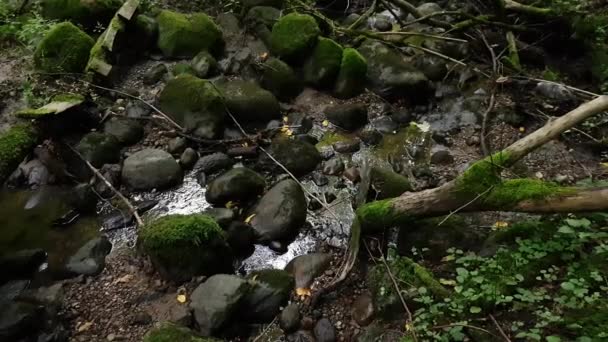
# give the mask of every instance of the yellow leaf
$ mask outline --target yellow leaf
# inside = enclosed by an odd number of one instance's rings
[[[296,294],[301,297],[310,297],[311,295],[311,290],[308,288],[297,288],[296,290]]]
[[[186,295],[182,294],[178,294],[180,295],[177,295],[177,300],[178,302],[183,304],[184,303],[188,300],[187,299]]]
[[[455,256],[453,255],[448,255],[444,257],[440,260],[443,262],[447,262],[455,260]]]
[[[287,123],[289,119],[287,118],[289,117],[285,116],[283,118],[283,122]]]
[[[605,168],[608,168],[608,163],[606,162],[602,162],[604,163],[600,163],[600,167],[601,166]]]
[[[257,215],[255,214],[251,214],[253,215],[248,216],[245,220],[244,222],[248,224],[249,224],[252,219]]]
[[[293,131],[289,129],[284,133],[288,136],[292,136],[293,135]]]
[[[236,203],[232,201],[228,201],[225,205],[226,208],[230,209],[236,207],[237,205]]]
[[[248,145],[248,143],[247,142],[243,142],[242,145],[242,146],[247,147]]]
[[[501,229],[506,228],[510,225],[508,224],[510,223],[502,221],[499,221],[495,222],[492,228],[495,229]]]
[[[329,126],[329,121],[328,120],[324,120],[322,123],[323,126],[325,127]]]
[[[405,324],[405,330],[407,331],[411,331],[412,329],[412,327],[411,322],[410,324],[409,322]]]
[[[519,130],[522,134],[523,133],[526,131],[525,127],[520,127]]]
[[[251,279],[252,281],[256,281],[258,277],[257,273],[256,275],[254,275]]]
[[[442,285],[451,286],[456,286],[456,281],[447,279],[440,278],[439,281]]]

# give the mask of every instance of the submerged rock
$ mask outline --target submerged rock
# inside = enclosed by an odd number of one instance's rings
[[[174,12],[167,10],[161,10],[157,17],[158,25],[158,47],[166,57],[193,57],[202,50],[215,50],[221,44],[222,34],[219,28],[210,17],[203,13],[197,13],[185,14]]]
[[[287,179],[280,182],[273,186],[260,200],[250,213],[255,216],[250,220],[251,226],[255,229],[258,235],[258,241],[263,242],[268,242],[276,240],[290,240],[296,236],[300,227],[306,222],[306,200],[303,191],[298,183],[291,179]]]
[[[365,104],[356,103],[350,104],[336,105],[325,109],[325,114],[330,122],[340,128],[349,131],[353,131],[363,126],[368,122],[367,111],[367,107]]]
[[[241,80],[233,80],[219,86],[227,105],[226,106],[239,122],[265,122],[274,119],[280,118],[280,110],[279,103],[272,93],[262,88],[253,82]]]
[[[73,276],[82,275],[90,276],[99,275],[105,266],[105,257],[111,251],[112,245],[107,238],[108,237],[103,236],[89,241],[77,251],[74,255],[70,257],[65,267],[69,275]]]
[[[189,306],[194,312],[194,316],[200,332],[205,336],[209,336],[215,333],[225,325],[232,317],[237,312],[239,305],[244,298],[251,287],[250,283],[243,279],[233,275],[219,274],[209,278],[202,284],[197,287],[192,293]]]
[[[159,218],[144,226],[140,231],[138,243],[144,253],[149,256],[154,266],[163,277],[177,282],[189,280],[192,276],[205,275],[211,275],[232,270],[232,255],[224,237],[224,233],[217,223],[209,216],[197,214],[191,215],[170,215]]]
[[[122,171],[122,179],[123,183],[132,189],[142,191],[169,187],[181,182],[183,175],[182,170],[179,165],[171,155],[163,150],[155,149],[145,149],[135,153],[126,159]]]
[[[115,136],[108,134],[96,132],[91,132],[84,136],[77,145],[76,149],[85,160],[91,163],[94,167],[99,168],[105,164],[112,164],[118,162],[120,159],[120,153],[121,147],[118,140]]]
[[[304,57],[308,55],[308,51],[312,48],[321,32],[318,25],[313,17],[309,15],[296,13],[291,13],[282,17],[273,27],[270,39],[271,43],[271,49],[273,53],[288,61],[301,61]]]
[[[282,270],[270,269],[265,269],[252,272],[247,277],[252,284],[252,289],[247,295],[243,302],[243,313],[248,322],[265,323],[269,322],[280,313],[280,309],[287,301],[294,285],[294,279],[290,274]]]
[[[331,255],[322,253],[313,253],[299,256],[290,261],[284,269],[295,277],[295,288],[308,288],[312,283],[315,277],[322,273],[329,266],[331,259]]]
[[[216,90],[215,86],[208,81],[200,79],[188,74],[183,74],[168,82],[160,95],[159,101],[159,105],[161,109],[181,126],[190,131],[197,137],[208,139],[213,139],[218,137],[222,134],[225,111],[225,107],[220,93]]]
[[[254,171],[250,169],[242,167],[232,169],[218,177],[209,183],[205,196],[208,202],[215,205],[225,205],[228,201],[241,202],[250,200],[255,198],[263,193],[265,186],[265,182],[264,178]]]
[[[303,176],[314,170],[321,161],[321,156],[315,146],[303,141],[286,138],[278,138],[273,141],[270,150],[270,154],[296,176]],[[276,166],[269,158],[263,160],[267,164],[276,167]]]
[[[221,152],[217,152],[202,157],[198,160],[194,167],[194,169],[207,174],[212,174],[224,170],[231,168],[235,163],[233,159],[227,155]]]
[[[85,70],[89,57],[89,53],[94,44],[93,39],[77,27],[69,22],[65,22],[54,25],[53,27],[40,42],[34,53],[34,64],[37,70],[49,73],[81,73]]]

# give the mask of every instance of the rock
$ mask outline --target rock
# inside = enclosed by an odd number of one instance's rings
[[[439,81],[443,80],[446,75],[448,71],[448,67],[444,60],[438,57],[424,55],[416,59],[415,62],[416,67],[431,81]]]
[[[131,155],[124,161],[124,165],[122,171],[122,180],[125,185],[134,190],[144,191],[154,189],[162,189],[172,186],[181,182],[183,175],[182,171],[179,165],[171,155],[163,150],[155,149],[145,149]]]
[[[235,161],[227,155],[221,152],[217,152],[212,154],[204,156],[199,159],[195,165],[194,169],[207,174],[212,174],[224,170],[231,168],[235,163]]]
[[[79,184],[74,186],[69,196],[66,201],[71,207],[82,213],[92,214],[96,213],[97,202],[99,198],[92,187],[88,183]]]
[[[270,154],[282,164],[297,177],[303,176],[314,170],[321,161],[321,157],[318,150],[312,145],[303,141],[286,138],[278,138],[273,141],[270,150]],[[273,167],[277,167],[271,160],[264,159],[265,163],[272,165]]]
[[[325,113],[327,118],[330,122],[338,127],[348,131],[352,131],[364,126],[368,122],[367,113],[367,106],[364,104],[355,103],[353,104],[346,104],[333,106],[325,109]]]
[[[248,322],[261,323],[266,323],[272,321],[279,313],[281,308],[288,300],[294,285],[294,280],[292,276],[283,270],[268,269],[251,272],[247,277],[252,284],[252,289],[245,298],[242,305],[245,318]]]
[[[255,249],[254,244],[256,236],[254,229],[248,224],[240,222],[235,221],[231,222],[226,230],[226,239],[233,252],[239,257],[245,258],[249,256],[253,253]]]
[[[237,313],[238,307],[241,302],[245,297],[251,286],[247,281],[233,275],[220,274],[212,276],[194,290],[191,296],[189,306],[194,312],[194,316],[200,332],[205,336],[210,336],[216,332],[232,318],[233,314]]]
[[[343,27],[348,27],[357,21],[357,20],[362,16],[356,13],[351,13],[345,17],[341,23]]]
[[[442,10],[441,5],[440,7],[437,3],[431,2],[427,2],[429,3],[424,3],[418,6],[417,9],[421,16],[425,16],[430,15],[437,12],[441,12]]]
[[[44,307],[32,304],[19,302],[10,302],[3,304],[2,310],[0,310],[0,340],[5,341],[19,341],[26,336],[30,336],[41,328],[44,322]]]
[[[164,278],[178,282],[186,281],[195,276],[204,275],[211,275],[232,270],[232,259],[229,247],[226,243],[222,229],[210,216],[198,214],[190,215],[170,215],[161,217],[144,226],[140,231],[138,243],[144,253],[149,256],[154,266]]]
[[[454,158],[450,151],[446,149],[442,149],[440,150],[436,150],[436,151],[432,153],[430,162],[432,163],[430,164],[441,165],[450,164],[454,162]]]
[[[260,83],[262,87],[268,90],[280,100],[288,100],[300,94],[303,88],[303,83],[300,78],[288,64],[274,57],[269,57],[262,65],[262,73]]]
[[[190,169],[196,162],[198,158],[198,153],[192,148],[189,147],[185,149],[180,158],[180,165],[185,169]]]
[[[403,338],[403,332],[398,331],[387,330],[385,326],[381,323],[374,323],[368,327],[362,332],[358,335],[355,341],[358,342],[389,342],[398,341]]]
[[[177,76],[183,74],[187,74],[195,76],[197,76],[195,71],[192,66],[189,63],[183,62],[175,64],[172,68],[171,72],[173,76]]]
[[[250,221],[251,226],[256,230],[259,242],[268,242],[276,240],[289,240],[296,237],[300,227],[306,222],[306,200],[303,191],[298,183],[291,179],[287,179],[280,182],[275,185],[265,194],[251,211],[253,217]]]
[[[187,342],[217,342],[221,341],[211,338],[203,338],[191,330],[186,327],[168,322],[162,322],[146,333],[143,338],[143,342],[176,342],[180,341]]]
[[[308,59],[304,65],[303,72],[305,82],[312,85],[323,88],[327,88],[332,87],[339,71],[342,59],[343,48],[337,43],[329,38],[319,37],[311,56]]]
[[[374,23],[373,25],[375,29],[381,32],[384,32],[392,30],[393,25],[392,24],[388,18],[382,15],[379,15],[375,17]]]
[[[2,257],[0,257],[0,269],[3,269],[0,273],[0,283],[8,280],[29,278],[33,273],[37,271],[41,264],[47,260],[47,253],[41,249],[32,249],[28,250],[22,250],[12,253],[3,253]]]
[[[133,325],[140,326],[144,326],[149,324],[152,323],[153,319],[148,313],[144,312],[140,312],[135,314],[131,317],[131,324]]]
[[[285,308],[281,313],[279,320],[279,324],[281,328],[285,333],[289,333],[297,330],[300,324],[300,312],[299,307],[296,303],[292,303]]]
[[[187,74],[182,74],[168,82],[160,95],[159,102],[160,109],[174,120],[181,126],[192,132],[195,136],[206,139],[214,139],[220,136],[222,132],[225,113],[225,108],[221,95],[209,81],[203,80]]]
[[[25,158],[34,148],[36,145],[38,137],[36,132],[32,126],[28,124],[18,124],[12,126],[12,127],[0,135],[0,160],[3,160],[0,164],[0,181],[4,182]]]
[[[85,160],[91,163],[94,167],[99,168],[105,164],[112,164],[118,162],[120,159],[120,151],[121,147],[119,141],[115,136],[97,132],[92,132],[85,135],[76,146],[76,149]]]
[[[227,229],[231,222],[236,219],[236,215],[233,210],[226,208],[207,208],[202,214],[212,217],[223,229]]]
[[[356,298],[353,304],[351,314],[352,318],[356,321],[359,326],[366,326],[372,322],[374,317],[374,310],[373,301],[371,295],[366,293]]]
[[[341,64],[334,88],[334,95],[339,98],[350,98],[359,94],[364,90],[367,78],[367,61],[358,51],[352,48],[345,48],[343,51]]]
[[[126,113],[128,118],[138,119],[139,118],[146,118],[150,116],[150,110],[146,105],[139,103],[135,101],[132,101],[127,104],[126,109]]]
[[[324,162],[323,167],[323,173],[327,175],[335,175],[333,176],[339,175],[343,172],[345,167],[344,163],[341,158],[337,157]]]
[[[26,301],[44,304],[47,309],[56,311],[61,309],[64,302],[65,291],[64,290],[64,284],[60,282],[61,283],[56,283],[47,287],[40,287],[23,294],[21,297]]]
[[[360,139],[365,145],[372,146],[378,145],[381,142],[382,138],[382,134],[376,130],[372,129],[367,129],[362,131],[357,135]]]
[[[181,137],[177,137],[170,140],[167,148],[169,153],[173,155],[178,155],[182,153],[185,149],[187,145],[187,141],[185,138]]]
[[[353,139],[351,140],[341,141],[335,142],[332,146],[335,151],[339,153],[353,153],[359,151],[360,147],[360,141],[357,139]]]
[[[281,16],[281,11],[277,8],[265,6],[257,6],[251,8],[247,13],[244,19],[244,21],[249,30],[253,31],[253,33],[263,41],[266,46],[271,46],[271,31],[274,25],[279,19]]]
[[[308,53],[313,46],[321,32],[314,17],[305,14],[291,13],[280,18],[278,22],[273,27],[270,39],[271,51],[283,59],[289,62],[301,61]]]
[[[284,269],[295,277],[295,288],[306,288],[313,282],[314,278],[323,272],[329,266],[331,259],[331,255],[322,253],[313,253],[299,256],[290,261]]]
[[[224,173],[209,183],[205,196],[208,202],[215,205],[225,205],[228,201],[241,202],[245,202],[254,199],[263,193],[265,186],[265,182],[264,178],[254,171],[244,167],[232,169]]]
[[[192,60],[190,64],[195,75],[200,78],[205,78],[212,75],[216,72],[217,68],[217,61],[208,51],[202,51],[196,55]]]
[[[26,290],[30,284],[30,280],[11,280],[0,286],[0,303],[5,303],[13,300],[21,296]],[[2,278],[7,278],[6,275]]]
[[[283,7],[285,0],[241,0],[242,5],[246,8],[249,8],[259,6],[265,6],[274,7],[279,9]]]
[[[575,97],[571,90],[569,90],[566,86],[559,84],[547,82],[539,82],[535,88],[535,92],[551,100],[555,100],[561,102],[567,102],[575,100]]]
[[[400,109],[391,115],[392,120],[397,123],[401,125],[407,125],[411,123],[412,120],[413,122],[414,116],[409,110],[405,109]]]
[[[398,125],[395,121],[394,122],[390,116],[382,116],[372,121],[372,126],[379,132],[383,134],[396,134],[399,127]]]
[[[219,28],[210,17],[203,13],[195,13],[185,14],[174,12],[167,10],[161,10],[157,17],[159,34],[157,43],[158,47],[166,57],[193,57],[202,50],[207,50],[212,51],[220,47],[222,39],[222,34]]]
[[[70,257],[65,267],[67,272],[71,276],[83,275],[88,276],[94,276],[100,274],[105,266],[105,257],[111,251],[112,245],[106,237],[102,236],[91,240],[79,249],[74,255]]]
[[[317,322],[314,329],[314,333],[317,342],[336,342],[336,334],[335,329],[331,322],[327,318],[323,318]]]
[[[355,167],[352,167],[345,170],[343,176],[347,179],[354,183],[359,182],[361,179],[361,177],[359,169]]]
[[[147,15],[143,14],[138,14],[135,19],[135,33],[134,33],[139,41],[137,45],[142,47],[148,49],[154,46],[157,40],[158,36],[158,23],[156,19]]]
[[[316,172],[312,174],[313,182],[318,186],[323,186],[328,184],[329,183],[329,179],[325,176],[322,174],[318,172]]]
[[[131,145],[136,143],[142,138],[144,133],[142,125],[138,122],[134,120],[126,118],[118,117],[113,117],[104,123],[104,132],[115,137],[121,144],[126,145]]]
[[[397,173],[387,168],[376,166],[371,168],[371,188],[375,191],[369,193],[369,198],[380,200],[390,198],[398,197],[405,192],[414,190],[413,189],[412,185],[408,178]]]
[[[147,85],[151,85],[155,84],[163,79],[168,72],[169,71],[167,67],[164,63],[160,63],[153,66],[144,73],[143,78],[143,83]]]
[[[401,54],[381,43],[376,41],[367,40],[360,46],[359,51],[367,60],[367,76],[374,91],[383,96],[391,98],[400,98],[404,97],[416,103],[423,103],[433,94],[432,87],[427,77],[421,72],[405,61]]]
[[[466,140],[466,144],[470,146],[475,146],[480,145],[480,137],[477,135],[472,135]]]
[[[315,339],[314,335],[309,331],[301,330],[299,330],[287,336],[287,341],[290,342],[316,342]]]
[[[281,117],[279,103],[272,93],[260,87],[256,84],[252,82],[241,80],[233,80],[219,86],[219,87],[226,101],[226,106],[239,122],[266,122],[273,119],[277,119]]]
[[[89,52],[94,44],[93,39],[77,27],[68,22],[64,22],[54,25],[48,32],[38,45],[34,53],[34,65],[37,70],[49,73],[81,73],[85,70],[89,57]]]
[[[68,2],[61,0],[42,0],[40,4],[43,16],[46,18],[61,21],[71,21],[89,28],[94,27],[96,23],[107,23],[121,6],[123,1],[117,0],[76,0]]]

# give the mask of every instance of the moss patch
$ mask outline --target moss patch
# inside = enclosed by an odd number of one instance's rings
[[[287,100],[298,95],[303,90],[303,83],[290,66],[284,62],[276,58],[270,58],[262,64],[263,72],[261,83],[263,87],[271,92],[278,98],[283,100]]]
[[[340,142],[349,142],[355,140],[355,136],[346,135],[339,132],[326,132],[321,139],[315,146],[319,149],[323,148],[327,146],[331,146],[335,143]]]
[[[408,178],[388,169],[380,167],[372,167],[371,172],[371,179],[372,185],[376,193],[375,199],[385,199],[399,196],[405,192],[414,190]]]
[[[202,50],[216,50],[222,42],[222,34],[220,29],[208,15],[201,13],[183,14],[166,10],[162,10],[157,17],[159,34],[157,45],[166,57],[193,57]]]
[[[37,47],[34,53],[34,64],[36,68],[41,71],[50,73],[65,72],[79,73],[84,71],[86,65],[89,57],[89,53],[94,44],[93,39],[71,23],[65,22],[56,25],[50,30]]]
[[[350,48],[344,48],[340,68],[335,85],[334,90],[335,95],[340,98],[348,98],[356,96],[364,90],[367,76],[367,61],[356,49]]]
[[[295,13],[291,13],[281,18],[273,27],[270,39],[272,52],[281,57],[291,61],[300,60],[307,55],[307,51],[312,48],[321,32],[313,16]]]
[[[27,109],[16,112],[14,115],[18,117],[32,119],[37,119],[51,115],[59,114],[64,112],[70,109],[83,103],[85,100],[84,96],[76,94],[66,94],[58,94],[52,98],[51,102],[44,106],[36,109]]]
[[[502,152],[500,152],[474,163],[456,180],[458,191],[464,194],[476,196],[487,191],[490,187],[495,186],[501,182],[500,175],[509,160],[509,155]]]
[[[174,66],[173,65],[172,71],[173,75],[178,76],[176,75],[186,74],[195,75],[196,73],[193,67],[188,63],[183,62],[185,63],[179,63]]]
[[[22,124],[14,126],[4,133],[0,135],[0,182],[3,183],[30,151],[34,148],[37,141],[37,135],[35,130],[30,124]]]
[[[386,228],[399,224],[399,222],[403,222],[407,221],[407,215],[402,214],[398,216],[394,213],[393,205],[390,199],[385,199],[387,200],[376,201],[366,204],[359,208],[356,213],[360,223],[363,233],[367,233],[380,230]]]
[[[542,200],[550,196],[559,195],[564,195],[572,191],[571,189],[562,187],[555,183],[531,179],[515,179],[502,182],[493,189],[484,199],[485,203],[497,208],[508,208],[518,203],[526,200],[535,201]]]
[[[212,338],[201,337],[197,335],[191,330],[185,327],[174,324],[172,323],[166,322],[149,331],[143,338],[143,342],[212,342],[219,341],[219,340]]]
[[[339,44],[329,38],[319,37],[312,55],[305,64],[303,69],[305,82],[320,87],[328,87],[333,86],[333,83],[339,72],[342,59],[343,49]]]

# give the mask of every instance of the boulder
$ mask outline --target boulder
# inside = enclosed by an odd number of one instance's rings
[[[217,61],[208,51],[202,51],[196,55],[192,60],[190,64],[192,69],[197,77],[201,78],[205,78],[212,75],[216,72],[217,68]]]
[[[295,258],[286,265],[285,270],[294,276],[295,280],[295,288],[308,288],[313,282],[315,277],[322,273],[329,266],[331,259],[331,255],[322,253],[312,253],[310,254],[302,255]]]
[[[250,30],[263,41],[266,46],[270,46],[271,42],[271,29],[281,16],[281,11],[277,8],[265,6],[257,6],[250,9],[247,13],[244,19],[244,22],[248,28]]]
[[[303,176],[313,171],[321,161],[321,156],[316,148],[307,142],[282,137],[274,140],[269,153],[297,177]],[[275,165],[272,161],[264,159],[266,163],[275,166]]]
[[[143,342],[215,342],[220,342],[216,339],[207,337],[202,337],[193,331],[183,326],[168,322],[163,322],[158,324],[144,335]]]
[[[161,10],[157,17],[158,25],[158,37],[157,46],[166,57],[193,57],[202,50],[214,51],[220,47],[222,40],[222,34],[219,28],[210,17],[203,13],[197,13],[185,14],[174,12],[167,10]]]
[[[306,83],[319,87],[328,88],[332,87],[340,69],[343,52],[343,48],[337,43],[329,38],[319,37],[312,54],[305,63],[303,69],[304,79]]]
[[[166,188],[181,182],[183,175],[182,170],[179,165],[171,155],[163,150],[155,149],[145,149],[131,155],[124,161],[124,165],[122,171],[122,179],[123,183],[132,189],[142,191]]]
[[[172,68],[171,72],[173,76],[179,76],[177,75],[187,74],[192,75],[197,77],[196,72],[190,63],[183,62],[175,64]]]
[[[244,167],[232,169],[218,177],[209,183],[205,196],[208,202],[215,205],[224,205],[229,201],[242,202],[254,199],[263,193],[265,186],[265,181],[263,177],[254,171]]]
[[[200,332],[205,336],[209,336],[215,333],[225,325],[233,316],[237,312],[239,305],[246,296],[251,287],[250,283],[243,279],[233,275],[220,274],[212,276],[194,290],[191,296],[190,308],[193,310],[195,319]]]
[[[233,80],[220,85],[219,87],[226,102],[226,106],[239,122],[266,122],[275,119],[280,119],[281,116],[279,103],[274,95],[270,92],[262,88],[253,82],[241,80]]]
[[[279,324],[282,330],[286,333],[290,333],[298,329],[300,325],[300,316],[301,318],[299,307],[296,303],[292,303],[285,308],[281,313],[279,320]]]
[[[37,70],[49,73],[81,73],[85,70],[89,57],[89,53],[95,42],[91,37],[74,25],[68,22],[65,22],[54,25],[40,42],[37,47],[34,53],[34,65]]]
[[[13,126],[3,133],[0,134],[0,181],[3,183],[19,165],[24,159],[35,147],[38,139],[37,133],[32,125],[28,124],[19,124]]]
[[[309,15],[296,13],[291,13],[282,17],[273,27],[270,39],[271,47],[272,52],[285,60],[292,62],[300,61],[308,55],[311,48],[313,48],[316,41],[321,32],[317,23],[313,17]]]
[[[128,118],[118,117],[113,117],[104,123],[104,132],[113,136],[123,145],[131,145],[136,143],[143,137],[144,131],[142,125],[138,122],[134,120]]]
[[[61,21],[69,20],[75,23],[83,25],[88,28],[92,28],[98,23],[104,25],[108,23],[115,13],[123,4],[123,0],[72,0],[68,1],[64,0],[41,0],[40,4],[43,16],[49,19]]]
[[[85,160],[91,163],[94,167],[99,168],[105,164],[110,164],[117,163],[120,159],[120,153],[121,147],[118,139],[114,136],[109,134],[96,132],[92,132],[85,135],[76,146],[76,149]]]
[[[236,216],[235,212],[231,209],[225,208],[209,208],[202,212],[205,215],[209,216],[215,220],[223,229],[227,229],[231,222],[235,220]]]
[[[383,96],[391,98],[406,98],[416,103],[425,102],[433,93],[431,84],[425,75],[404,59],[402,55],[384,44],[376,41],[366,40],[359,48],[359,52],[364,56],[367,61],[367,77],[374,91]]]
[[[160,94],[159,103],[161,110],[171,117],[176,123],[190,131],[197,137],[208,139],[213,139],[218,137],[222,134],[225,112],[225,108],[221,95],[209,81],[200,79],[188,74],[183,74],[171,80],[170,80]]]
[[[224,233],[218,224],[209,216],[198,214],[190,215],[170,215],[158,218],[140,229],[138,244],[143,252],[149,257],[155,267],[164,278],[178,282],[186,281],[195,276],[204,275],[208,276],[222,272],[230,272],[232,268],[232,258],[230,250],[226,243]]]
[[[335,96],[339,98],[350,98],[360,94],[364,90],[367,78],[367,61],[356,49],[350,48],[344,48],[340,68],[335,84],[334,91]]]
[[[84,275],[89,276],[94,276],[100,274],[105,266],[105,257],[111,251],[112,245],[107,238],[108,237],[103,236],[101,237],[95,238],[89,241],[77,251],[74,255],[70,257],[65,267],[70,276]]]
[[[7,303],[3,303],[0,312],[0,341],[19,341],[26,336],[30,336],[41,328],[44,323],[44,307],[33,304],[20,302],[11,302]]]
[[[272,321],[279,313],[281,307],[285,305],[294,286],[294,278],[288,273],[282,270],[270,269],[265,269],[252,272],[247,277],[252,284],[252,290],[248,293],[243,302],[243,311],[245,318],[248,322],[261,323],[266,323]]]
[[[273,186],[260,200],[250,213],[255,216],[250,220],[251,226],[256,230],[259,242],[267,243],[271,241],[280,240],[289,240],[293,238],[298,234],[299,228],[306,222],[306,200],[303,191],[298,183],[291,179],[286,179]]]
[[[325,113],[328,121],[340,128],[349,131],[355,130],[365,125],[368,121],[368,116],[367,105],[360,103],[352,103],[348,104],[336,105],[325,109]]]
[[[288,100],[300,94],[303,89],[303,83],[300,78],[288,64],[276,58],[269,57],[262,65],[261,85],[272,93],[281,100]]]
[[[211,174],[231,168],[235,163],[235,161],[227,155],[221,152],[217,152],[202,157],[198,160],[194,167],[195,170],[206,173],[207,174]]]

